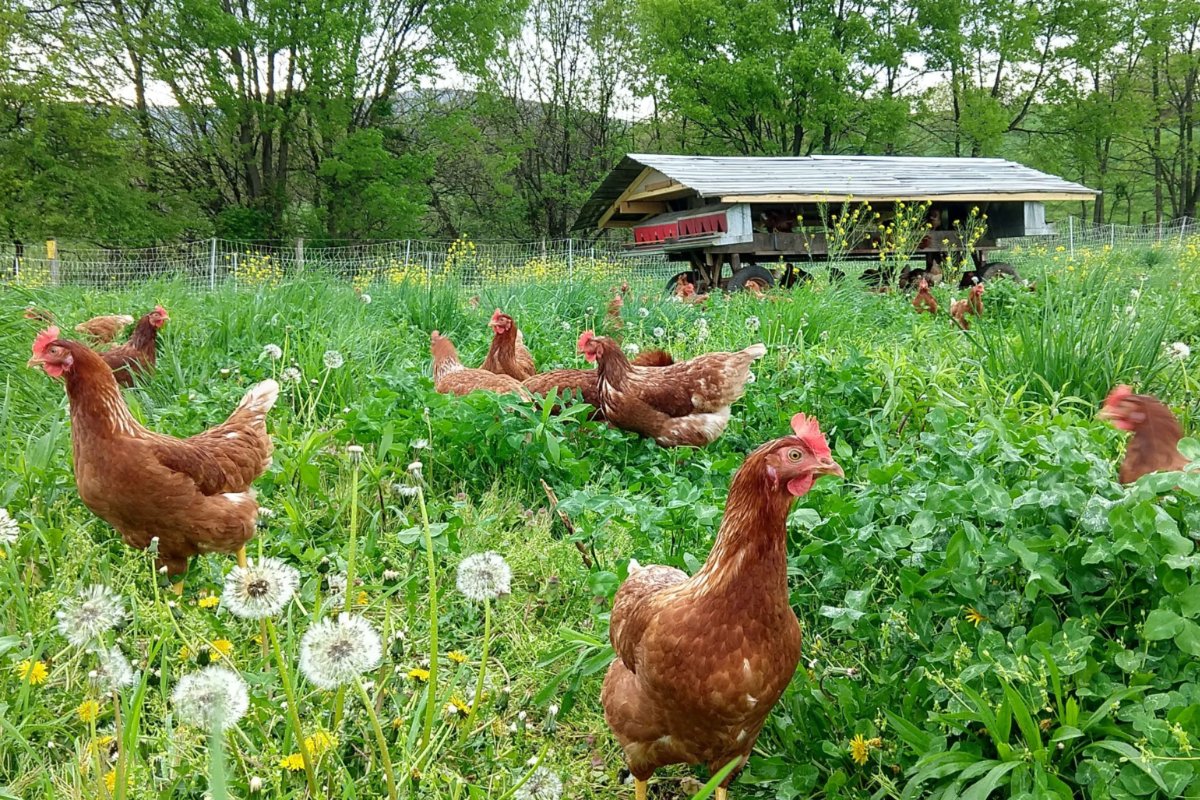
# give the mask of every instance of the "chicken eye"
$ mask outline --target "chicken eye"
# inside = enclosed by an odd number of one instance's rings
[[[793,462],[799,462],[802,458],[802,454],[799,449],[793,448],[788,451],[788,456],[789,460]]]

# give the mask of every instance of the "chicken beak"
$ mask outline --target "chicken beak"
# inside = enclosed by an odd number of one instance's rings
[[[814,474],[819,476],[826,475],[836,475],[844,478],[844,472],[838,463],[830,459],[821,459],[813,470]]]
[[[1106,406],[1098,411],[1096,418],[1102,420],[1113,420],[1117,418],[1117,415],[1115,411]]]
[[[34,368],[39,367],[45,364],[44,360],[36,356],[29,358],[26,366],[29,368]]]

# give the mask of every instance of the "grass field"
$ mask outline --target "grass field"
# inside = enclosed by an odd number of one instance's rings
[[[6,291],[0,313],[0,500],[20,528],[15,543],[0,546],[0,797],[303,797],[311,793],[298,740],[307,740],[321,797],[387,797],[385,748],[399,797],[539,798],[558,796],[554,786],[521,785],[536,763],[562,778],[564,798],[633,797],[597,704],[607,645],[607,608],[631,557],[694,571],[717,530],[731,476],[747,451],[784,433],[794,412],[815,413],[847,478],[820,482],[789,519],[792,602],[804,626],[805,656],[733,797],[1200,797],[1200,477],[1151,477],[1126,490],[1114,482],[1125,436],[1093,418],[1107,390],[1120,381],[1172,404],[1187,430],[1196,430],[1196,358],[1173,356],[1172,343],[1200,345],[1200,273],[1189,252],[1097,252],[1069,261],[1052,254],[1029,259],[1036,293],[1005,282],[988,286],[985,317],[965,335],[944,312],[960,292],[937,289],[941,316],[916,316],[907,298],[821,281],[764,299],[716,296],[706,310],[665,301],[656,291],[625,303],[623,340],[683,356],[765,342],[767,352],[725,435],[703,451],[663,449],[573,413],[557,417],[509,398],[440,396],[431,389],[429,330],[450,334],[467,363],[483,361],[491,331],[485,325],[494,306],[517,319],[541,369],[581,364],[573,346],[581,330],[601,323],[610,284],[517,285],[482,292],[478,309],[455,287],[374,286],[363,304],[348,286],[314,279],[198,295],[169,282],[117,295],[63,289]],[[252,382],[274,376],[284,383],[269,418],[277,450],[271,470],[255,485],[272,515],[250,546],[251,557],[276,556],[300,571],[299,597],[274,622],[278,653],[263,626],[217,606],[231,557],[193,560],[182,602],[170,605],[149,556],[128,548],[78,500],[62,384],[24,366],[36,329],[19,312],[28,302],[73,323],[96,313],[170,311],[155,375],[124,395],[151,429],[186,436],[222,420]],[[298,670],[301,635],[348,602],[383,634],[383,665],[347,691],[322,691]],[[102,696],[89,680],[98,654],[69,644],[55,625],[56,610],[91,584],[104,584],[123,597],[129,621],[107,637],[139,670],[132,686]],[[182,677],[215,660],[244,676],[250,708],[233,729],[214,737],[178,718],[169,698]],[[484,608],[455,590],[455,570],[464,557],[494,550],[512,566],[512,593],[492,604],[484,699],[467,720],[484,649]],[[652,782],[652,797],[683,797],[702,771],[664,770]],[[573,536],[549,513],[544,479],[575,527]],[[427,679],[436,652],[438,688],[427,736]]]

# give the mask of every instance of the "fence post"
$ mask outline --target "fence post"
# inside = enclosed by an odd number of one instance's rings
[[[1115,223],[1110,223],[1110,249],[1115,248]]]
[[[300,237],[296,239],[295,246],[295,257],[297,264],[298,272],[303,273],[305,270],[305,262],[304,239]]]
[[[411,259],[411,239],[407,239],[405,243],[404,270],[407,270],[409,264]]]
[[[209,285],[210,291],[215,289],[217,258],[217,237],[212,237],[210,244],[209,275]]]
[[[431,290],[432,288],[432,251],[426,251],[426,263],[427,283]]]
[[[233,255],[232,266],[235,289],[238,285],[239,253],[235,248]]]
[[[573,239],[567,239],[567,252],[568,274],[569,280],[573,280]]]
[[[1186,215],[1182,220],[1180,228],[1179,239],[1179,246],[1182,247],[1185,239],[1185,233],[1189,219]]]
[[[60,264],[57,247],[57,242],[55,238],[49,238],[46,242],[46,249],[47,259],[49,263],[49,277],[51,284],[57,286],[60,282]]]
[[[1069,253],[1072,258],[1074,257],[1074,226],[1073,222],[1074,218],[1073,215],[1068,217],[1069,235]]]

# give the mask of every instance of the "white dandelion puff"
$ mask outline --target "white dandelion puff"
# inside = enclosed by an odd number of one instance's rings
[[[221,602],[235,616],[245,619],[257,620],[276,615],[285,607],[299,588],[299,574],[296,569],[278,559],[266,558],[257,563],[250,563],[247,567],[235,566],[226,577]]]
[[[1139,299],[1141,293],[1138,288],[1132,288],[1130,291],[1130,295],[1131,299],[1135,300]]]
[[[355,464],[359,463],[363,457],[364,448],[359,445],[349,445],[347,448],[347,453],[351,462]]]
[[[1172,357],[1179,360],[1185,360],[1189,358],[1191,353],[1191,349],[1186,343],[1177,341],[1170,345],[1169,350]]]
[[[636,356],[640,350],[639,346],[635,343],[630,342],[625,345],[624,349],[627,354],[631,356]]]
[[[328,576],[327,581],[329,597],[331,601],[338,603],[344,600],[347,586],[347,578],[345,574],[335,573]]]
[[[423,471],[423,466],[422,462],[418,460],[415,460],[407,466],[406,470],[412,477],[418,481],[422,479]]]
[[[595,308],[592,306],[588,306],[585,310],[585,314],[589,316],[593,315],[595,312]]]
[[[372,298],[370,294],[364,293],[360,295],[361,302],[368,305],[372,302]]]
[[[114,646],[110,648],[101,648],[96,651],[98,661],[96,669],[89,672],[89,678],[93,685],[102,693],[106,694],[116,692],[132,686],[137,682],[138,674],[131,664],[118,647]]]
[[[570,331],[572,326],[569,322],[563,321],[561,324],[561,329],[565,331]]]
[[[529,777],[516,791],[513,795],[514,800],[560,800],[563,792],[563,784],[561,778],[554,772],[547,767],[538,766]]]
[[[761,320],[756,316],[751,316],[746,319],[745,324],[749,332],[756,332],[761,326]]]
[[[0,508],[0,544],[7,546],[12,546],[17,542],[19,535],[19,528],[18,524],[11,516],[6,508]]]
[[[706,340],[709,335],[709,331],[707,327],[699,327],[696,332],[695,337],[697,342],[702,342]]]
[[[219,665],[210,665],[201,670],[183,676],[173,690],[171,700],[177,716],[186,724],[205,730],[222,732],[235,725],[248,710],[249,700],[246,684],[236,672]]]
[[[702,328],[707,328],[709,324],[706,317],[699,317],[696,323],[697,327]]]
[[[650,314],[650,310],[646,307],[642,307],[638,309],[638,313],[639,317],[643,318],[647,318]]]
[[[747,379],[747,383],[754,383],[756,380],[756,376],[752,371],[748,371]]]
[[[283,355],[282,350],[277,344],[268,344],[263,347],[262,356],[269,358],[272,360],[279,360]]]
[[[470,555],[460,563],[457,572],[457,589],[471,601],[481,602],[499,597],[510,593],[512,573],[510,567],[501,555],[492,551]]]
[[[382,643],[379,635],[372,625],[362,616],[340,613],[336,620],[325,619],[309,628],[301,640],[300,669],[312,683],[322,689],[331,690],[348,683],[360,675],[377,667],[382,657]]]
[[[429,447],[429,443],[427,439],[420,439],[414,440],[411,444],[412,449],[420,450],[422,449],[426,449]]]
[[[280,376],[281,380],[285,383],[300,383],[303,379],[301,371],[295,367],[287,367],[282,372]]]
[[[329,350],[324,353],[323,362],[326,368],[330,370],[335,370],[344,365],[344,359],[341,353],[335,350]]]
[[[661,327],[655,327],[652,332],[654,337],[658,339],[664,338],[666,334],[665,329]]]
[[[73,646],[84,646],[95,640],[105,633],[121,624],[125,618],[124,600],[104,585],[95,584],[88,587],[75,596],[64,601],[60,609],[56,614],[58,621],[58,630]]]
[[[397,495],[404,498],[413,498],[419,495],[421,490],[416,486],[397,483],[394,483],[392,488]]]

